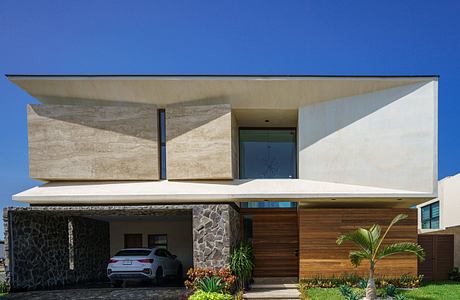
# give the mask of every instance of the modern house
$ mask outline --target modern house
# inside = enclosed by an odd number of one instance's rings
[[[453,265],[460,268],[460,174],[456,174],[456,175],[444,178],[438,182],[438,197],[427,202],[417,205],[418,213],[418,230],[420,234],[427,235],[434,235],[442,237],[444,235],[451,235],[451,240],[445,238],[447,243],[453,241],[454,254],[453,261]]]
[[[14,195],[14,200],[31,204],[27,207],[9,207],[4,210],[7,280],[12,289],[34,289],[104,278],[107,258],[122,247],[166,247],[182,261],[185,270],[189,267],[223,267],[228,263],[231,250],[242,239],[252,242],[255,256],[255,277],[298,277],[329,276],[355,272],[367,275],[367,265],[354,269],[347,258],[350,248],[336,246],[336,236],[360,226],[387,225],[396,214],[405,213],[410,217],[398,224],[387,241],[417,241],[417,211],[409,208],[437,197],[437,120],[438,76],[44,76],[8,75],[8,79],[42,103],[27,106],[30,177],[43,181],[41,185]],[[395,255],[379,265],[375,273],[389,276],[417,273],[417,262],[414,256]]]

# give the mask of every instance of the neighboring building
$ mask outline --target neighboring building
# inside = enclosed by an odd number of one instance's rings
[[[458,174],[453,176],[447,177],[439,181],[438,186],[438,197],[427,202],[417,205],[418,213],[418,231],[422,234],[450,234],[454,235],[454,266],[460,267],[460,174]]]
[[[156,246],[166,247],[183,262],[184,267],[222,267],[228,264],[231,251],[241,239],[251,241],[255,250],[255,277],[296,277],[329,276],[355,272],[367,274],[366,265],[354,270],[347,257],[351,247],[338,247],[335,241],[339,234],[376,223],[387,225],[398,212],[409,215],[389,237],[389,242],[417,240],[417,214],[411,207],[437,197],[437,114],[438,80],[437,76],[372,76],[366,77],[316,76],[35,76],[9,75],[10,80],[42,103],[28,106],[29,165],[31,177],[46,183],[13,196],[14,200],[29,203],[30,207],[11,207],[4,210],[7,278],[12,289],[34,289],[104,278],[107,258],[121,247]],[[399,255],[383,260],[375,272],[387,276],[417,273],[417,262],[414,256]]]

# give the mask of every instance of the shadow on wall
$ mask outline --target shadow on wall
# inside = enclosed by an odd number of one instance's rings
[[[300,151],[312,145],[326,137],[373,113],[380,109],[405,96],[410,94],[428,83],[425,82],[402,86],[362,95],[336,99],[306,106],[313,109],[315,114],[321,114],[323,121],[321,125],[314,128],[318,130],[310,130],[308,135],[303,136],[299,141],[299,147]],[[342,112],[343,117],[339,118],[338,111]]]
[[[30,108],[40,117],[51,119],[97,129],[111,131],[139,138],[156,141],[157,127],[157,106],[148,104],[107,100],[67,99],[70,104],[62,104],[61,97],[56,97],[55,101],[51,100],[47,102],[53,104],[31,104]],[[178,122],[187,122],[187,126],[182,126],[180,130],[168,131],[169,135],[167,137],[169,140],[201,126],[207,124],[229,112],[222,108],[229,106],[227,97],[214,97],[200,99],[166,106],[177,114],[174,118],[179,118]],[[192,112],[192,116],[187,116],[187,112]],[[192,120],[186,117],[193,117]],[[185,121],[180,119],[185,117]]]
[[[95,129],[109,131],[146,140],[157,141],[157,111],[155,105],[133,105],[131,102],[130,106],[99,106],[77,105],[46,105],[37,104],[29,105],[29,123],[35,122],[33,115],[30,113],[34,113],[43,120],[47,119],[60,121]],[[34,129],[45,127],[45,125],[37,125],[43,123],[38,121]]]

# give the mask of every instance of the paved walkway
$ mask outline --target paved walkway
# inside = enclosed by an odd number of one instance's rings
[[[26,299],[30,300],[45,299],[73,300],[88,299],[138,299],[161,300],[179,300],[185,292],[185,288],[175,287],[138,287],[116,288],[108,288],[81,288],[56,290],[40,291],[36,291],[13,293],[0,298],[3,299]]]

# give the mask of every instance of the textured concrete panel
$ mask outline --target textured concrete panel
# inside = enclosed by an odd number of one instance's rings
[[[230,105],[224,104],[218,105],[182,106],[170,106],[166,108],[167,168],[167,179],[233,179],[232,152],[232,121]]]
[[[54,180],[154,180],[159,178],[158,170],[157,111],[154,106],[78,106],[56,105],[28,105],[28,121],[30,176],[37,179]]]
[[[299,108],[299,178],[301,179],[394,189],[426,193],[430,195],[436,195],[437,163],[437,81],[421,83],[394,88],[369,94],[339,99]]]

